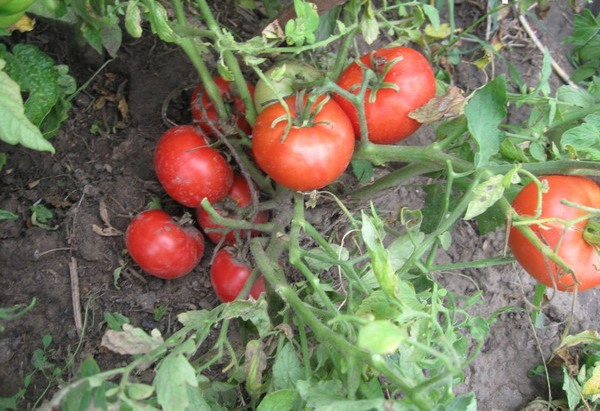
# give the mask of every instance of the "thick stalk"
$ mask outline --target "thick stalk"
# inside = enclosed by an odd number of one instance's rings
[[[227,118],[228,113],[218,88],[212,79],[210,71],[202,58],[200,52],[191,38],[187,37],[181,37],[178,44],[191,61],[199,76],[205,92],[209,97],[213,104],[219,118]],[[181,0],[171,0],[176,13],[177,22],[186,28],[187,23]]]
[[[254,124],[256,117],[256,112],[251,94],[250,93],[246,82],[237,59],[231,50],[221,50],[223,59],[227,67],[231,72],[241,98],[244,103],[246,113],[245,114],[246,118],[250,125]],[[206,1],[204,0],[197,0],[196,2],[199,12],[207,26],[217,37],[217,43],[224,39],[221,33],[221,28],[214,17]],[[223,117],[219,116],[221,118],[226,120],[227,116]]]

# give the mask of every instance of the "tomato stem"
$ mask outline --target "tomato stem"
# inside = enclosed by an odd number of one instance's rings
[[[592,245],[598,250],[600,250],[600,221],[596,220],[589,220],[585,227],[583,235],[584,240],[588,243]]]

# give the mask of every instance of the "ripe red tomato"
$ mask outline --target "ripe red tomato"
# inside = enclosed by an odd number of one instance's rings
[[[410,112],[424,105],[436,94],[436,84],[433,71],[427,59],[420,53],[413,49],[405,47],[392,47],[379,49],[360,58],[360,63],[376,71],[376,83],[368,87],[365,94],[364,107],[369,140],[379,144],[394,144],[408,137],[418,129],[421,124],[408,116]],[[354,94],[358,94],[364,77],[362,67],[355,61],[343,71],[337,82],[340,87]],[[356,107],[349,101],[338,95],[334,95],[335,99],[351,119],[357,137],[360,137],[360,127]]]
[[[215,210],[221,215],[225,217],[238,219],[243,217],[244,211],[242,210],[251,204],[251,192],[246,178],[242,175],[236,173],[230,191],[224,200],[214,205]],[[236,235],[235,230],[226,231],[226,228],[214,222],[207,211],[200,206],[196,210],[196,218],[206,235],[213,243],[218,244],[225,235],[224,245],[234,245],[236,242]],[[268,212],[265,210],[257,212],[251,222],[260,224],[266,223],[268,219]],[[239,230],[238,237],[243,238],[246,234],[245,230]],[[254,236],[259,233],[253,230],[250,235]],[[223,231],[210,231],[215,229],[219,229]]]
[[[125,234],[126,247],[133,260],[146,272],[162,279],[173,279],[186,275],[198,265],[204,253],[204,238],[199,230],[191,226],[183,227],[176,224],[167,213],[161,210],[148,210],[137,215],[130,223]]]
[[[242,290],[252,271],[249,266],[236,260],[233,254],[226,247],[217,252],[213,261],[210,273],[212,286],[217,296],[221,302],[227,302],[234,301]],[[250,294],[254,299],[258,299],[261,293],[265,291],[265,286],[264,277],[260,276],[253,285],[251,289]]]
[[[600,285],[600,268],[599,247],[586,241],[584,231],[589,220],[585,218],[566,229],[562,222],[549,220],[539,224],[533,224],[529,226],[541,240],[551,248],[571,267],[579,285],[579,291]],[[557,218],[568,221],[580,218],[586,215],[586,211],[560,203],[564,199],[579,205],[596,208],[600,207],[600,187],[593,181],[585,177],[553,175],[540,178],[548,184],[548,191],[542,194],[542,210],[539,220]],[[509,245],[516,259],[528,273],[541,283],[559,290],[573,291],[576,283],[572,274],[567,274],[548,259],[524,237],[518,229],[513,226],[510,231]],[[532,182],[525,186],[513,200],[513,207],[520,216],[535,216],[538,191],[536,185]]]
[[[214,132],[210,125],[211,121],[218,129],[218,116],[215,108],[207,93],[205,93],[201,85],[195,88],[192,94],[191,103],[192,116],[195,124],[199,125],[206,134],[210,136],[214,136]],[[245,106],[241,98],[235,89],[235,83],[224,80],[222,77],[216,77],[212,79],[216,84],[224,101],[226,106],[230,107],[232,118],[239,129],[245,133],[250,134],[252,129],[245,117]],[[253,85],[247,82],[249,92],[253,97],[254,89]]]
[[[287,124],[285,107],[278,102],[265,108],[258,116],[253,131],[252,149],[257,164],[274,180],[280,184],[294,190],[311,190],[321,188],[336,180],[348,166],[354,150],[355,140],[352,124],[338,104],[333,100],[329,99],[315,116],[311,124],[302,124],[301,115],[296,107],[297,101],[295,95],[285,99],[289,107],[293,121],[300,124],[292,126],[288,135],[284,137]],[[320,96],[310,109],[313,114],[321,102],[326,97]]]
[[[203,198],[207,198],[211,203],[216,202],[224,198],[230,190],[233,180],[233,170],[222,155],[217,151],[209,147],[206,141],[193,126],[178,126],[170,129],[162,135],[156,146],[154,156],[154,166],[159,180],[167,193],[178,202],[188,207],[198,207]]]

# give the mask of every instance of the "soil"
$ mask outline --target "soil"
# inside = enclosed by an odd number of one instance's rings
[[[60,64],[67,64],[79,84],[93,80],[74,100],[70,118],[52,140],[57,152],[54,156],[0,143],[0,151],[9,154],[9,162],[0,172],[0,208],[19,215],[18,221],[0,221],[0,308],[37,301],[36,308],[16,321],[3,322],[6,328],[0,335],[0,396],[12,396],[22,387],[25,377],[34,370],[33,356],[46,334],[53,337],[47,351],[47,360],[63,370],[62,378],[69,379],[84,356],[93,355],[103,369],[122,365],[123,358],[100,350],[99,343],[105,330],[104,311],[123,313],[135,325],[168,333],[176,313],[192,309],[215,307],[218,303],[207,276],[207,260],[191,274],[175,281],[164,281],[144,274],[125,256],[123,235],[130,219],[158,197],[167,211],[178,216],[185,210],[167,197],[155,177],[152,165],[152,151],[157,140],[167,127],[162,119],[163,102],[170,100],[168,118],[179,123],[190,122],[185,97],[197,79],[190,63],[179,50],[147,35],[138,40],[126,38],[118,57],[100,70],[106,58],[74,42],[68,28],[41,22],[35,35],[14,34],[7,43],[35,41]],[[515,264],[482,270],[466,270],[460,273],[440,273],[436,277],[453,291],[466,295],[481,290],[485,304],[476,308],[478,314],[487,315],[505,306],[520,307],[499,316],[480,356],[471,364],[460,390],[475,392],[480,410],[517,410],[536,397],[549,398],[545,380],[528,378],[528,371],[550,353],[570,319],[570,333],[595,327],[600,291],[590,290],[579,295],[572,314],[573,294],[555,293],[544,311],[544,328],[533,328],[525,299],[531,299],[534,283]],[[510,13],[500,24],[505,46],[502,53],[532,85],[539,71],[542,56]],[[470,223],[457,226],[454,244],[446,257],[447,261],[463,261],[494,256],[505,247],[503,231],[480,237]],[[562,41],[572,26],[572,11],[559,1],[539,25],[533,22],[539,37],[563,67],[569,67]],[[373,200],[393,214],[400,204],[422,204],[422,194],[416,186],[410,185],[388,190]],[[487,80],[484,73],[465,61],[454,69],[455,82],[469,93]],[[37,371],[31,381],[23,408],[33,408],[38,398],[51,395],[57,386],[48,385],[48,379]],[[457,2],[457,14],[465,28],[483,13],[475,2]],[[31,223],[31,206],[40,203],[53,212],[50,229],[39,228]],[[75,328],[72,289],[78,289],[84,325],[82,334]],[[409,143],[415,144],[431,142],[432,131],[425,127]],[[322,219],[329,222],[328,209],[320,209]],[[155,315],[158,308],[166,310],[160,321]],[[123,267],[117,283],[112,274]],[[498,71],[507,65],[502,61],[496,62]],[[558,87],[560,80],[553,77],[553,84]],[[103,236],[94,226],[105,229]],[[514,111],[513,119],[523,115]],[[483,26],[478,34],[486,34]]]

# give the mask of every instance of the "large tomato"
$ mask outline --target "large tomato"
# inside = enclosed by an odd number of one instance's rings
[[[156,146],[154,156],[154,166],[159,180],[167,193],[178,202],[188,207],[198,207],[203,198],[207,198],[211,203],[216,202],[224,198],[230,190],[233,180],[233,170],[222,155],[217,151],[209,147],[207,142],[193,126],[178,126],[170,129],[162,135]]]
[[[267,106],[276,102],[279,97],[284,98],[303,88],[319,79],[323,74],[312,66],[300,61],[289,60],[280,63],[270,69],[265,73],[265,77],[269,80],[270,85],[261,78],[257,83],[254,94],[254,101],[257,112],[260,113]]]
[[[285,132],[288,122],[284,106],[278,102],[265,108],[258,116],[253,131],[252,149],[257,164],[275,181],[294,190],[311,190],[321,188],[336,180],[348,166],[354,150],[355,140],[352,124],[345,113],[335,101],[330,99],[323,104],[323,99],[328,97],[320,96],[309,109],[314,118],[309,122],[305,122],[301,113],[306,107],[296,108],[298,101],[294,95],[285,99],[290,110],[293,124],[286,137]]]
[[[167,213],[161,210],[148,210],[137,215],[130,223],[126,231],[125,238],[127,250],[134,261],[146,272],[162,279],[171,279],[180,277],[192,271],[199,264],[204,252],[204,238],[199,230],[191,226],[183,227],[176,224]]]
[[[221,302],[229,302],[235,300],[243,288],[251,274],[251,268],[247,265],[237,260],[233,254],[226,247],[217,252],[213,261],[210,272],[212,286],[217,296]],[[264,277],[260,276],[253,285],[251,289],[250,294],[254,299],[258,299],[261,293],[265,291],[265,286]]]
[[[585,177],[553,175],[540,178],[548,187],[548,191],[542,193],[542,206],[539,218],[541,224],[533,224],[529,226],[538,237],[561,257],[573,269],[573,275],[565,273],[530,243],[516,227],[510,227],[509,245],[515,257],[527,272],[542,284],[562,290],[574,291],[577,278],[579,291],[600,285],[600,268],[599,247],[586,241],[585,230],[589,220],[583,216],[588,213],[582,209],[561,203],[565,200],[581,206],[596,208],[600,207],[600,187],[593,181]],[[537,203],[538,189],[534,183],[529,183],[519,193],[513,201],[513,207],[520,216],[535,216]],[[584,218],[568,227],[563,223],[551,219],[560,219],[564,221],[571,221],[582,217]]]
[[[417,130],[421,124],[408,116],[410,112],[424,105],[436,94],[436,84],[433,71],[428,61],[422,54],[413,49],[405,47],[392,47],[379,49],[360,58],[360,63],[354,62],[343,71],[337,82],[340,87],[354,94],[358,94],[364,77],[363,66],[370,68],[375,72],[374,84],[369,85],[366,91],[364,101],[364,108],[369,140],[379,144],[393,144],[405,139]],[[348,100],[337,94],[333,96],[351,119],[357,137],[360,137],[360,127],[356,107]]]
[[[199,125],[206,134],[210,136],[214,136],[214,132],[210,124],[211,123],[219,129],[218,116],[215,108],[207,93],[205,93],[201,85],[195,88],[192,94],[191,103],[192,116],[195,124]],[[213,80],[219,89],[220,94],[224,101],[231,111],[232,119],[240,130],[247,134],[251,133],[251,127],[245,118],[245,106],[235,87],[235,83],[224,80],[222,77],[215,77]],[[247,83],[250,94],[253,95],[254,91],[252,84]]]
[[[244,217],[244,209],[248,207],[251,203],[251,195],[250,188],[246,179],[243,175],[236,173],[230,191],[225,199],[213,206],[218,213],[225,217],[238,219]],[[196,218],[206,235],[213,243],[218,244],[225,235],[224,245],[234,245],[236,242],[236,235],[235,230],[228,230],[224,227],[214,222],[207,211],[200,206],[196,210]],[[258,212],[251,221],[254,223],[266,223],[268,219],[268,212],[264,210]],[[240,230],[237,234],[242,239],[246,234],[245,230]],[[251,235],[255,236],[259,232],[252,231]]]

